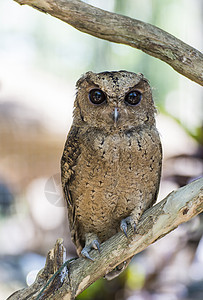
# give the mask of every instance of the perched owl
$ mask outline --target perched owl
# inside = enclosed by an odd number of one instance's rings
[[[125,71],[116,71],[98,73],[88,72],[77,81],[77,93],[74,105],[73,123],[68,135],[61,161],[62,183],[65,198],[67,202],[69,220],[72,239],[76,246],[78,255],[91,259],[89,253],[91,249],[99,249],[100,244],[121,230],[127,235],[127,224],[135,230],[140,217],[146,209],[153,205],[156,200],[159,187],[162,159],[162,150],[159,135],[156,128],[155,119],[155,111],[150,85],[143,75]]]

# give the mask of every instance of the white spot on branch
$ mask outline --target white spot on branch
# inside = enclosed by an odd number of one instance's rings
[[[77,294],[79,294],[87,285],[89,281],[90,277],[90,275],[89,275],[85,277],[81,282],[78,287],[78,289],[76,293]]]

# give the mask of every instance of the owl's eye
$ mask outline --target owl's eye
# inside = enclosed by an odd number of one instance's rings
[[[104,103],[106,100],[106,95],[102,90],[98,89],[92,89],[89,93],[89,98],[92,103],[98,105]]]
[[[142,95],[140,91],[136,90],[132,91],[130,91],[125,97],[125,103],[130,105],[133,106],[139,104],[140,100],[141,102]]]

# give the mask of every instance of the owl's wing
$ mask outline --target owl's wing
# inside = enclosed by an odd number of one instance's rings
[[[73,241],[76,245],[77,249],[82,247],[80,246],[77,229],[77,225],[75,211],[75,204],[72,198],[71,193],[69,189],[69,186],[73,178],[74,173],[73,169],[77,162],[77,159],[80,154],[80,144],[78,136],[78,132],[79,130],[76,126],[72,126],[69,132],[65,145],[63,154],[61,160],[61,178],[63,191],[65,200],[67,204],[68,211],[68,215],[70,227],[71,235]]]

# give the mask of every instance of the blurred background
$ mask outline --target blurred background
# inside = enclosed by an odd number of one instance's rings
[[[63,237],[67,251],[67,259],[76,256],[73,244],[71,244],[66,211],[61,194],[59,167],[64,144],[72,119],[72,109],[75,93],[75,83],[82,74],[89,70],[96,72],[107,70],[125,70],[142,73],[149,79],[153,89],[154,100],[158,109],[157,124],[162,140],[164,152],[163,172],[159,196],[159,201],[173,190],[201,176],[203,167],[202,162],[203,139],[202,126],[202,104],[203,92],[200,86],[177,73],[168,65],[133,48],[101,40],[80,32],[61,21],[27,6],[21,6],[13,1],[0,0],[0,7],[0,300],[8,297],[11,293],[32,283],[38,271],[44,266],[46,253],[54,246],[57,237]],[[199,215],[134,257],[128,269],[118,278],[110,282],[100,279],[77,298],[81,299],[150,300],[203,299],[203,216]],[[100,8],[126,15],[155,25],[172,34],[201,51],[203,44],[203,2],[199,0],[150,0],[127,0],[93,1],[85,1]]]

